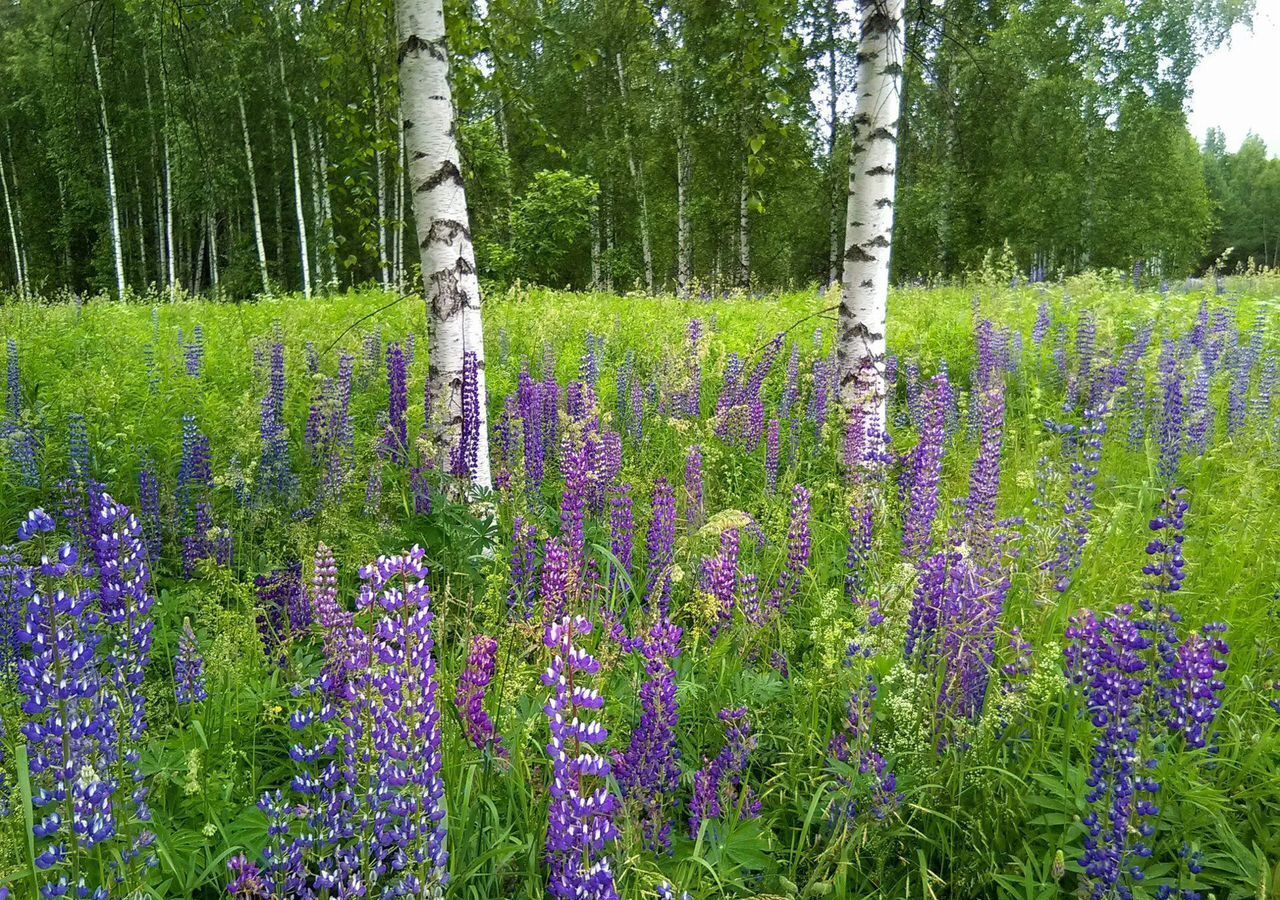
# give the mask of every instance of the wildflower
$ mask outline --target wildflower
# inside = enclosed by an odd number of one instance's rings
[[[178,645],[178,655],[174,663],[174,677],[176,698],[179,705],[201,702],[208,697],[205,685],[203,669],[204,662],[201,656],[196,636],[188,618],[184,618],[183,626]]]
[[[726,744],[717,757],[695,774],[690,821],[690,836],[697,839],[705,821],[719,819],[732,812],[741,821],[757,818],[761,810],[761,803],[745,779],[751,753],[757,745],[745,707],[720,710],[719,717],[726,725]]]
[[[455,703],[461,716],[466,736],[477,749],[491,749],[504,758],[508,753],[502,745],[501,736],[496,733],[495,726],[484,707],[487,690],[496,670],[497,641],[485,635],[477,635],[472,638],[470,654],[465,668],[458,681]]]

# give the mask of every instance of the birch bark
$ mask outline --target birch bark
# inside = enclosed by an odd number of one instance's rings
[[[237,100],[240,120],[242,127],[243,142],[250,189],[254,234],[263,294],[270,295],[271,293],[261,215],[252,147],[242,92],[237,91]]]
[[[295,208],[299,240],[299,250],[303,284],[304,297],[309,300],[312,296],[311,275],[307,228],[302,187],[298,144],[290,92],[284,64],[283,46],[278,44],[278,63],[287,116],[291,154]]]
[[[443,0],[395,0],[400,39],[398,55],[404,136],[430,332],[430,382],[436,430],[447,453],[456,453],[462,435],[464,354],[475,353],[478,404],[476,428],[478,450],[472,483],[486,489],[491,488],[487,427],[485,368],[480,295],[456,137],[456,127],[450,87]]]
[[[99,100],[100,122],[102,128],[105,156],[105,169],[110,222],[110,229],[118,299],[123,300],[125,295],[125,281],[118,198],[115,175],[115,165],[108,114],[101,74],[101,68],[96,42],[96,36],[91,36],[91,46],[94,76]]]

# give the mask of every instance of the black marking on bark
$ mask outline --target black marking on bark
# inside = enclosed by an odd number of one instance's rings
[[[875,129],[869,136],[869,140],[887,140],[894,143],[897,143],[897,135],[887,127],[882,126]]]
[[[897,62],[890,62],[882,69],[882,73],[896,78],[901,74],[903,70],[901,64]]]
[[[890,246],[890,242],[886,236],[882,234],[876,236],[867,242],[867,246],[882,247],[886,248]]]
[[[472,235],[468,227],[462,223],[451,219],[438,218],[432,221],[426,237],[420,244],[423,248],[432,243],[451,243],[457,239],[460,234],[470,241]]]
[[[845,254],[845,260],[852,262],[874,262],[876,257],[869,253],[857,244],[852,244]]]
[[[438,61],[447,61],[444,38],[435,41],[425,39],[416,34],[410,34],[399,44],[397,59],[398,64],[402,64],[405,58],[411,53],[416,55],[424,51]]]
[[[891,199],[886,197],[876,200],[874,205],[878,208],[892,207],[895,202]]]
[[[855,227],[861,227],[865,224],[864,222],[855,220],[850,222],[850,226]]]
[[[887,166],[875,166],[865,172],[865,175],[870,176],[879,176],[883,175],[888,176],[893,176],[896,172],[896,168],[892,165]]]
[[[453,161],[446,159],[437,171],[419,186],[418,191],[429,191],[434,189],[447,181],[452,182],[462,187],[464,183],[461,172]]]
[[[866,288],[874,288],[874,281],[870,279],[864,279],[860,284],[861,287]]]
[[[448,98],[442,95],[430,95],[427,99],[434,101],[446,101]]]

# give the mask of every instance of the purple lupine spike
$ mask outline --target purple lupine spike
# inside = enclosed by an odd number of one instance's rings
[[[402,464],[408,457],[408,437],[407,414],[408,402],[407,379],[407,361],[399,343],[393,342],[387,346],[386,359],[387,377],[389,388],[388,423],[382,445],[388,459],[394,464]]]
[[[210,539],[212,524],[212,509],[210,503],[211,473],[209,439],[198,430],[194,416],[184,414],[182,429],[182,458],[179,470],[176,497],[180,520],[180,532],[184,577],[191,578],[199,560],[211,557],[213,550]]]
[[[1036,321],[1032,331],[1032,340],[1037,347],[1041,346],[1050,329],[1052,322],[1052,312],[1048,300],[1042,300],[1038,308]]]
[[[793,343],[787,369],[787,373],[779,409],[779,419],[788,418],[794,408],[799,395],[800,350],[798,343]]]
[[[609,493],[611,550],[617,566],[611,564],[609,579],[611,584],[615,584],[621,576],[630,584],[632,577],[634,538],[634,514],[630,483],[623,483]]]
[[[174,661],[174,682],[177,704],[182,705],[201,702],[208,698],[204,675],[204,663],[195,633],[188,618],[184,618],[183,626],[178,643],[178,654]]]
[[[7,341],[7,372],[6,395],[6,414],[9,421],[15,425],[22,418],[22,391],[17,342],[11,336]]]
[[[196,324],[194,332],[193,340],[183,348],[185,357],[185,366],[188,376],[195,378],[200,378],[203,372],[204,352],[204,339],[202,325]]]
[[[1158,364],[1160,389],[1162,397],[1158,431],[1160,454],[1158,472],[1164,480],[1171,481],[1179,470],[1185,437],[1184,430],[1183,374],[1179,365],[1175,346],[1172,341],[1165,340]]]
[[[645,600],[647,606],[656,608],[664,617],[669,611],[671,590],[670,569],[673,564],[677,517],[675,496],[668,482],[664,477],[659,477],[654,483],[653,512],[646,545],[648,557],[648,578]]]
[[[930,547],[934,522],[939,508],[939,483],[941,475],[949,385],[944,375],[939,373],[931,382],[920,403],[921,416],[919,441],[911,454],[910,462],[908,503],[905,520],[902,555],[908,558],[926,553]]]
[[[729,529],[721,534],[720,553],[704,562],[702,576],[702,590],[717,603],[719,621],[713,628],[713,633],[718,632],[721,626],[731,623],[738,592],[740,545],[740,535],[738,529]]]
[[[725,745],[720,754],[695,774],[690,820],[690,835],[696,840],[704,825],[731,815],[744,822],[760,816],[761,803],[745,780],[751,752],[757,747],[757,740],[752,730],[745,707],[721,710],[719,717],[725,724],[726,734]]]
[[[312,623],[312,614],[309,599],[303,587],[301,562],[293,564],[256,577],[255,584],[260,610],[258,620],[259,630],[267,653],[272,654],[288,636],[304,632]]]
[[[578,594],[582,568],[577,565],[572,551],[558,538],[552,537],[547,539],[538,595],[542,605],[542,621],[549,623],[555,622],[570,613]]]
[[[1227,418],[1227,431],[1229,435],[1235,435],[1243,428],[1247,420],[1248,408],[1247,402],[1253,374],[1253,362],[1246,360],[1239,360],[1234,368],[1228,389]]]
[[[1173,489],[1163,501],[1161,512],[1149,522],[1153,537],[1146,549],[1150,561],[1142,570],[1150,578],[1153,591],[1157,597],[1179,591],[1185,578],[1185,559],[1183,555],[1185,516],[1190,506],[1185,488],[1178,487]],[[1154,599],[1142,600],[1143,609],[1149,612],[1154,608]]]
[[[561,453],[564,488],[561,501],[561,527],[562,539],[572,557],[572,564],[575,571],[580,571],[585,564],[585,535],[584,528],[593,472],[591,459],[597,440],[594,432],[581,433],[567,432],[565,436],[565,447]]]
[[[692,319],[688,327],[688,333],[690,360],[689,369],[689,385],[685,399],[684,414],[691,419],[701,419],[702,393],[702,380],[701,357],[702,322],[698,319]]]
[[[879,689],[873,677],[868,675],[864,691],[852,694],[842,729],[834,735],[828,746],[828,754],[846,768],[836,772],[837,796],[833,798],[830,811],[833,825],[852,823],[860,812],[859,799],[865,797],[866,808],[877,821],[882,821],[903,802],[903,795],[897,791],[897,779],[871,738],[872,709]]]
[[[669,851],[671,847],[670,835],[681,773],[676,738],[679,728],[679,712],[673,664],[680,651],[681,628],[661,620],[641,646],[647,678],[640,690],[641,717],[626,751],[613,756],[614,774],[625,798],[633,805],[646,846],[655,852]]]
[[[484,707],[487,691],[496,671],[498,642],[489,636],[481,634],[473,636],[467,664],[458,681],[455,703],[461,717],[466,736],[477,749],[489,750],[505,758],[507,753],[493,721]]]
[[[694,445],[689,448],[685,470],[686,518],[690,531],[695,530],[701,526],[704,518],[703,471],[703,458],[701,445]]]
[[[1070,481],[1062,509],[1062,526],[1059,532],[1054,556],[1045,563],[1045,568],[1055,575],[1055,588],[1060,592],[1066,591],[1082,561],[1084,549],[1088,542],[1095,504],[1095,496],[1102,452],[1102,440],[1106,430],[1106,408],[1085,409],[1083,425],[1045,423],[1049,430],[1062,434],[1064,452],[1070,460]]]
[[[598,345],[596,336],[588,331],[585,337],[585,350],[580,366],[580,379],[594,389],[598,387],[600,372],[601,357],[603,352],[603,336],[600,336]]]
[[[461,422],[457,445],[454,449],[451,461],[451,474],[468,481],[473,480],[478,467],[481,414],[479,390],[479,369],[478,354],[474,351],[464,351],[461,384]]]
[[[830,375],[828,371],[826,358],[819,356],[814,359],[812,370],[814,386],[809,405],[809,420],[814,426],[817,438],[821,440],[822,432],[827,420],[828,410]]]
[[[849,545],[846,562],[845,595],[848,602],[856,604],[862,602],[862,598],[868,587],[868,576],[871,570],[874,532],[874,510],[871,502],[864,502],[850,507]]]
[[[612,771],[609,759],[594,749],[606,740],[609,732],[592,715],[602,709],[604,701],[599,691],[586,685],[600,670],[599,664],[578,642],[593,630],[592,622],[582,617],[566,617],[548,624],[543,642],[554,654],[541,682],[553,691],[545,709],[550,722],[550,741],[547,748],[553,771],[546,846],[550,874],[547,892],[562,900],[618,900],[606,848],[619,836],[613,820],[617,804],[606,783]]]
[[[515,453],[517,445],[517,436],[520,432],[518,400],[515,394],[505,397],[503,411],[496,424],[493,435],[493,445],[496,451],[496,472],[494,476],[494,488],[500,492],[508,490],[511,486],[518,464]]]
[[[276,334],[271,350],[268,390],[263,397],[261,405],[261,455],[259,467],[259,489],[267,495],[280,498],[287,498],[293,493],[296,483],[289,456],[289,435],[284,413],[286,390],[285,351],[282,335],[277,324]]]
[[[1166,723],[1170,732],[1182,734],[1188,748],[1204,748],[1208,742],[1208,734],[1222,704],[1221,695],[1226,686],[1221,676],[1227,669],[1228,643],[1220,636],[1227,631],[1226,623],[1211,623],[1203,626],[1199,634],[1193,634],[1178,644],[1169,658],[1164,659],[1160,676],[1160,693],[1165,706]]]
[[[520,373],[518,381],[517,398],[522,425],[525,470],[531,490],[536,491],[540,490],[544,476],[545,446],[542,436],[544,430],[542,422],[543,410],[541,387],[526,370]]]
[[[1002,387],[995,385],[977,396],[980,441],[978,454],[971,469],[966,521],[969,542],[973,546],[989,549],[994,535],[996,508],[1000,485],[1000,465],[1003,442],[1005,407]]]
[[[508,608],[512,615],[516,615],[525,620],[531,619],[538,599],[539,572],[538,533],[536,526],[517,516],[514,522],[510,564],[511,574],[511,585],[508,595]]]
[[[1187,449],[1197,455],[1202,455],[1207,451],[1210,440],[1215,430],[1216,409],[1211,400],[1211,371],[1207,365],[1202,365],[1197,372],[1187,399]]]
[[[811,550],[810,516],[811,510],[809,490],[802,485],[796,485],[793,489],[791,504],[791,520],[788,533],[788,554],[786,562],[770,598],[770,608],[776,614],[784,616],[799,593],[801,580],[808,568]]]
[[[766,434],[766,452],[765,465],[766,489],[769,494],[773,494],[776,490],[780,463],[780,421],[775,418],[770,420]]]

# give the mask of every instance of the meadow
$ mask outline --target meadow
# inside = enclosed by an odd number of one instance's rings
[[[0,875],[12,897],[542,897],[613,879],[620,897],[1280,897],[1280,382],[1280,282],[1265,277],[1137,290],[1124,279],[1087,276],[1056,284],[898,288],[890,297],[888,436],[873,434],[837,406],[830,298],[811,291],[698,300],[510,289],[486,297],[485,326],[493,493],[462,491],[425,432],[426,349],[422,301],[373,292],[252,302],[0,303],[7,390],[0,444]]]

